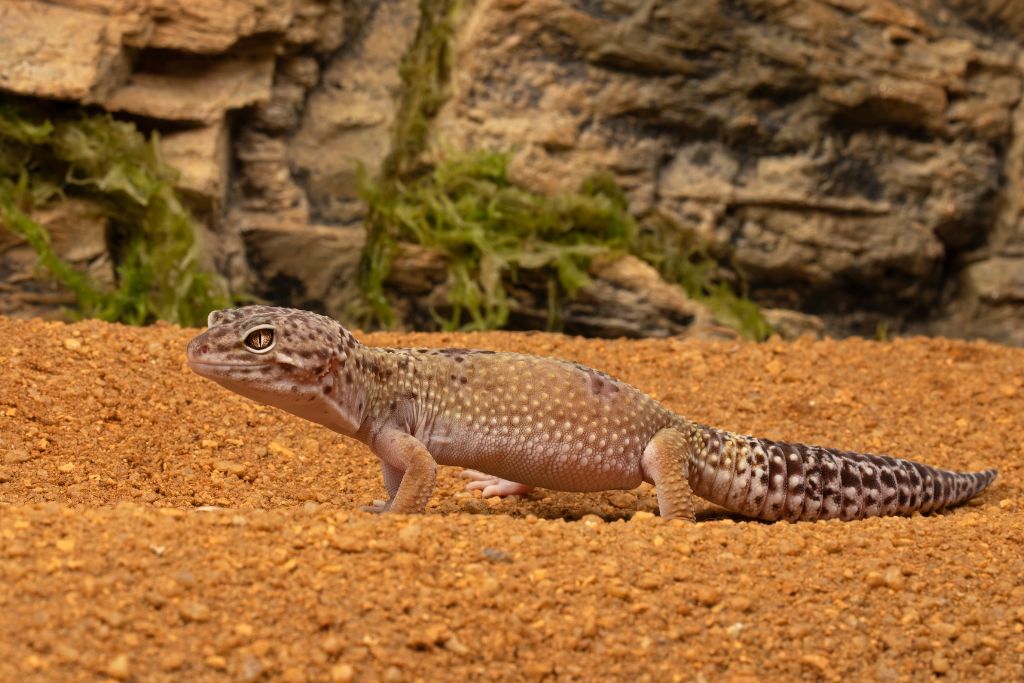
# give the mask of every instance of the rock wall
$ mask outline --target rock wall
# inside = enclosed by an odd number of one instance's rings
[[[613,172],[638,216],[658,215],[705,240],[716,257],[743,275],[761,305],[819,315],[829,333],[930,332],[1024,344],[1024,114],[1020,111],[1024,2],[939,0],[635,0],[466,0],[456,25],[449,99],[432,126],[434,149],[483,147],[513,151],[515,179],[543,192],[571,189],[598,168]],[[163,129],[166,156],[184,170],[183,187],[209,226],[217,263],[238,285],[277,301],[343,314],[353,298],[363,208],[355,192],[359,165],[373,173],[389,150],[403,89],[399,65],[416,32],[420,8],[415,0],[261,2],[257,0],[15,0],[0,5],[0,89],[100,106]],[[592,327],[605,278],[598,272],[597,289],[581,299],[576,330],[601,334],[674,334],[701,317],[690,302],[678,302],[659,324],[644,314],[624,328]],[[415,277],[392,276],[402,312],[418,323],[417,310],[439,299],[445,279],[443,261],[414,252],[409,263],[424,270]],[[653,280],[620,277],[636,307],[651,304]]]

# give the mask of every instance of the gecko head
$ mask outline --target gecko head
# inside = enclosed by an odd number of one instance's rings
[[[334,370],[345,363],[357,343],[349,332],[334,320],[308,311],[264,306],[249,306],[210,312],[207,330],[190,341],[187,350],[188,363],[193,371],[247,397],[295,412],[298,405],[307,404],[332,393],[336,379]]]

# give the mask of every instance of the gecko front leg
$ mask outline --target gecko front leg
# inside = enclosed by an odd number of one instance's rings
[[[377,501],[371,506],[364,506],[364,510],[377,513],[391,512],[398,513],[423,513],[433,491],[437,473],[437,465],[423,443],[410,434],[394,429],[389,429],[377,435],[372,442],[372,449],[382,462],[382,471],[389,498],[387,502]]]
[[[374,500],[371,505],[360,507],[363,511],[375,513],[381,513],[388,512],[391,506],[391,502],[395,497],[398,491],[399,486],[404,475],[404,471],[382,460],[381,463],[383,482],[388,495],[388,500]]]
[[[467,469],[460,474],[461,478],[470,480],[466,485],[466,490],[481,490],[484,498],[497,496],[502,497],[513,495],[526,495],[533,491],[534,487],[504,479],[475,470]]]

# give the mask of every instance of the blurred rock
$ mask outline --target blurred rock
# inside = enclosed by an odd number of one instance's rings
[[[415,34],[419,17],[418,0],[383,0],[376,4],[347,48],[326,65],[320,82],[306,101],[299,125],[288,145],[288,162],[295,174],[303,177],[310,202],[318,214],[333,222],[351,223],[361,216],[362,206],[356,195],[356,174],[360,165],[372,176],[390,149],[392,134],[391,125],[398,108],[402,87],[399,64]]]
[[[29,216],[49,231],[52,247],[58,256],[89,277],[96,286],[107,289],[114,289],[114,270],[106,239],[108,221],[100,207],[93,203],[78,199],[64,199],[46,208],[32,212]],[[62,317],[63,309],[74,305],[75,299],[72,293],[56,282],[38,264],[38,258],[34,249],[16,233],[8,231],[0,218],[0,314],[15,317],[40,317],[54,319]]]
[[[805,336],[820,339],[825,336],[825,322],[819,317],[787,309],[762,309],[762,315],[775,332],[784,339],[790,340]]]
[[[19,94],[50,98],[94,102],[102,99],[127,76],[129,69],[128,59],[121,46],[123,32],[131,27],[132,22],[112,21],[103,15],[37,2],[13,1],[0,4],[0,64],[0,88]]]
[[[228,143],[228,131],[225,121],[221,120],[211,125],[171,132],[161,137],[160,148],[165,161],[182,173],[176,186],[191,195],[209,211],[218,213],[224,207],[230,161]]]
[[[227,111],[269,101],[275,63],[273,57],[212,58],[180,55],[170,60],[165,54],[141,61],[141,69],[134,71],[129,79],[106,99],[104,106],[113,111],[122,111],[162,120],[213,123],[223,118]]]

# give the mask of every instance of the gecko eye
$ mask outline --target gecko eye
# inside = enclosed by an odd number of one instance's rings
[[[273,348],[275,340],[274,331],[273,327],[267,326],[261,326],[250,331],[245,337],[243,343],[248,350],[254,353],[264,353],[268,352]]]

